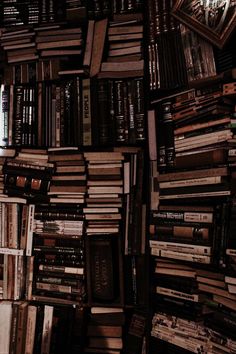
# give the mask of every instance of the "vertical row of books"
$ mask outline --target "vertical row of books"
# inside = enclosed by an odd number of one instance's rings
[[[0,314],[0,353],[43,353],[47,354],[60,353],[140,353],[145,346],[147,293],[142,292],[146,280],[146,240],[145,236],[146,216],[146,206],[143,187],[145,153],[143,147],[146,139],[143,28],[143,1],[38,1],[28,2],[4,0],[0,8],[2,25],[0,33],[1,54],[4,58],[1,68],[1,117],[0,121],[1,141],[1,177],[0,282],[1,289]]]
[[[234,89],[236,80],[235,71],[231,70],[230,74],[227,78],[222,75],[213,82],[211,77],[198,82],[195,88],[183,90],[154,100],[148,113],[151,203],[149,223],[149,241],[152,264],[153,277],[152,281],[153,289],[152,299],[153,311],[150,348],[151,352],[158,345],[161,353],[189,353],[193,352],[210,353],[223,353],[234,352],[236,347],[235,326],[236,310],[235,279],[234,220],[235,180],[235,94]]]

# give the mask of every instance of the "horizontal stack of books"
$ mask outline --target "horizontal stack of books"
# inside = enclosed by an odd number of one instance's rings
[[[110,307],[97,307],[93,306],[89,315],[89,320],[86,335],[86,342],[85,353],[104,353],[121,354],[123,347],[123,341],[122,337],[124,329],[125,319],[124,312],[122,308]]]
[[[108,49],[106,57],[102,62],[100,71],[99,78],[122,78],[143,76],[144,72],[143,50],[143,24],[137,16],[136,22],[133,20],[128,21],[124,24],[119,21],[110,23],[109,24],[107,32],[108,42]]]

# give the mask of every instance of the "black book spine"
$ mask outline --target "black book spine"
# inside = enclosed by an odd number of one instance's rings
[[[72,106],[72,80],[68,80],[65,85],[65,106],[64,111],[65,115],[64,120],[64,130],[65,142],[66,146],[72,146],[74,145],[72,139],[71,140],[72,122],[73,117]]]
[[[110,130],[110,126],[109,119],[110,121],[109,113],[109,109],[108,88],[108,81],[106,80],[98,80],[98,93],[97,91],[98,99],[98,105],[99,113],[98,111],[99,129],[99,145],[107,145],[110,141],[110,135],[109,137]]]
[[[143,78],[136,78],[138,79],[134,79],[134,119],[136,136],[136,140],[137,142],[142,141],[144,141],[146,137],[145,114],[144,99],[144,85]]]
[[[123,87],[125,83],[121,80],[115,80],[114,83],[114,100],[115,108],[114,106],[115,116],[115,124],[116,142],[119,143],[123,143],[126,141],[125,122],[125,117],[124,96],[124,91]]]
[[[2,93],[2,104],[3,122],[4,126],[3,131],[3,135],[1,143],[2,146],[8,145],[8,136],[10,127],[9,126],[9,112],[10,94],[10,87],[5,85],[3,90]]]
[[[94,18],[97,19],[101,19],[102,17],[102,0],[93,0],[94,4]]]
[[[22,120],[23,100],[23,86],[16,86],[15,89],[15,97],[14,95],[15,100],[14,111],[14,115],[13,120],[14,118],[13,125],[13,145],[17,146],[21,146],[22,142]]]

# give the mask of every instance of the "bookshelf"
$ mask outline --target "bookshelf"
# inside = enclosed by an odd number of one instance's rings
[[[0,240],[0,313],[1,317],[0,330],[0,352],[5,354],[102,353],[124,353],[136,348],[139,352],[144,345],[148,293],[143,293],[143,286],[147,287],[145,273],[147,268],[146,253],[146,198],[143,188],[145,174],[146,118],[146,108],[144,72],[144,9],[141,1],[80,1],[13,1],[3,0],[0,6],[1,88],[0,159],[1,163],[0,208],[1,221]]]
[[[235,115],[235,96],[232,89],[235,84],[235,56],[232,44],[235,39],[235,33],[222,50],[218,50],[205,39],[181,23],[177,23],[166,10],[167,2],[150,1],[148,15],[150,20],[148,52],[149,68],[155,67],[157,71],[149,70],[151,96],[148,111],[148,127],[150,194],[150,210],[148,222],[149,236],[151,279],[151,300],[152,316],[150,332],[149,352],[154,353],[157,347],[159,353],[223,353],[234,351],[235,295],[232,287],[235,274],[233,245],[234,205],[235,194],[234,185],[234,159],[233,154],[235,139],[234,121]],[[177,38],[179,53],[177,60],[174,54],[173,37]],[[160,52],[165,44],[166,52]],[[182,56],[186,60],[178,62]],[[173,56],[176,64],[173,69]],[[231,91],[227,91],[227,87],[231,87]],[[173,45],[173,51],[168,49]]]
[[[0,238],[0,354],[83,354],[151,354],[196,353],[219,354],[235,352],[236,291],[234,230],[235,198],[235,33],[220,50],[175,18],[171,12],[174,2],[170,0],[111,0],[48,0],[37,1],[3,0],[0,5]]]

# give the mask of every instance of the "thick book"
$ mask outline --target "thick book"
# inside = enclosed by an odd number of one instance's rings
[[[92,54],[90,68],[90,77],[92,77],[96,75],[100,70],[101,63],[102,61],[103,53],[105,42],[105,36],[106,36],[108,20],[106,19],[101,19],[103,20],[96,21],[94,25],[94,34],[93,39]]]
[[[186,154],[177,154],[175,157],[174,164],[175,168],[179,169],[188,168],[194,168],[197,166],[201,167],[208,166],[225,164],[227,160],[227,149],[223,148],[217,148],[215,149],[207,150],[203,151],[199,150],[193,151],[192,153]]]
[[[119,297],[120,293],[120,284],[119,257],[118,252],[119,252],[117,240],[117,235],[97,236],[92,236],[92,235],[88,238],[86,248],[87,260],[88,282],[88,293],[91,303],[106,303],[116,302]]]
[[[132,314],[130,324],[129,322],[128,332],[126,336],[124,344],[126,354],[141,353],[142,351],[142,347],[147,328],[147,314],[143,312],[137,310]]]

